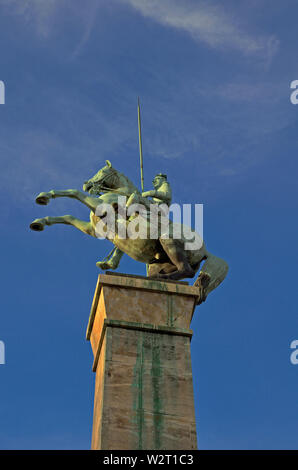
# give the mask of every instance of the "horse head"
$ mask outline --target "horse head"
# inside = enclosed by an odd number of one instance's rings
[[[117,180],[118,180],[117,176],[118,172],[112,166],[111,162],[108,160],[106,160],[106,165],[102,168],[91,178],[84,183],[83,187],[83,191],[88,192],[93,195],[98,195],[103,192],[111,190],[117,188]]]
[[[104,193],[112,191],[118,192],[116,191],[120,189],[125,193],[130,194],[135,191],[139,192],[138,191],[131,181],[124,175],[113,168],[111,162],[108,160],[106,160],[106,165],[101,169],[91,178],[84,183],[83,188],[84,191],[88,192],[92,195],[99,195],[104,192]]]

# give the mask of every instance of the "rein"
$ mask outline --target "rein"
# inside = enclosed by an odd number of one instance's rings
[[[131,193],[118,192],[120,191],[118,189],[114,189],[106,186],[104,184],[108,179],[109,178],[119,174],[118,173],[117,170],[113,169],[112,170],[102,178],[101,182],[97,183],[98,186],[100,191],[112,192],[117,193],[121,195],[127,196],[131,194]]]

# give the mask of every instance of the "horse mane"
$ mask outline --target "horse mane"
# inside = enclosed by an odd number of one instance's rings
[[[139,190],[129,178],[123,173],[119,171],[114,168],[112,169],[116,172],[119,179],[119,180],[124,179],[126,184],[124,185],[127,186],[133,192],[135,191],[140,192]],[[118,187],[123,187],[122,185]]]

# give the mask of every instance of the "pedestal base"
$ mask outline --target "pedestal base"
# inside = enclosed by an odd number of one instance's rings
[[[197,449],[190,350],[190,341],[192,334],[189,326],[198,296],[197,288],[180,283],[152,281],[141,277],[114,275],[99,275],[87,331],[87,337],[91,342],[94,355],[93,369],[96,373],[92,443],[92,449],[117,450],[153,449],[176,450]]]

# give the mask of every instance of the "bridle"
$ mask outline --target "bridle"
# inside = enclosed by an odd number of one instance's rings
[[[115,175],[118,172],[114,169],[111,170],[113,171],[110,171],[102,178],[100,182],[96,183],[95,183],[99,188],[100,191],[112,191],[110,192],[117,191],[113,189],[106,186],[104,186],[104,184],[108,179],[109,178]]]
[[[128,196],[131,194],[130,192],[126,193],[127,192],[122,192],[117,189],[115,189],[105,186],[104,183],[107,182],[108,178],[112,177],[119,174],[118,173],[117,170],[113,169],[111,169],[101,180],[100,182],[96,183],[95,183],[98,187],[99,191],[113,192],[119,194],[119,195]]]

